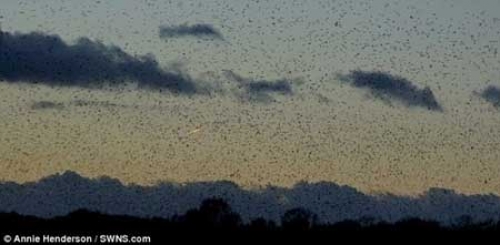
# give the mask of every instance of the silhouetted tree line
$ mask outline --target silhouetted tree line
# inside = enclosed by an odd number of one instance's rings
[[[347,220],[332,224],[326,224],[320,223],[318,215],[304,208],[296,208],[289,210],[282,215],[280,224],[263,218],[258,218],[248,222],[244,222],[238,213],[234,212],[228,203],[222,199],[216,198],[211,198],[203,201],[199,208],[190,210],[182,215],[177,215],[170,218],[144,218],[122,215],[112,215],[81,209],[63,216],[46,219],[34,216],[21,215],[16,213],[0,213],[0,235],[9,234],[59,234],[63,235],[108,234],[149,235],[157,240],[163,240],[169,236],[186,232],[190,234],[197,234],[203,232],[231,234],[250,234],[259,233],[277,234],[304,233],[341,235],[351,233],[371,233],[398,232],[439,233],[476,232],[500,234],[500,221],[493,221],[477,223],[469,217],[463,217],[456,225],[446,226],[434,221],[423,220],[418,218],[409,218],[393,223],[389,223],[368,218],[357,220]]]

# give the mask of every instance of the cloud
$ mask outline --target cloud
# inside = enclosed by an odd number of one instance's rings
[[[49,101],[45,100],[32,103],[30,108],[33,110],[39,110],[52,109],[61,110],[71,106],[78,107],[93,107],[116,108],[137,108],[141,107],[138,105],[133,106],[124,104],[120,104],[107,101],[103,101],[85,100],[80,99],[78,100],[74,100],[67,102],[57,102]]]
[[[73,100],[68,104],[80,107],[84,107],[88,106],[93,107],[91,106],[100,107],[119,107],[124,108],[128,107],[126,105],[118,104],[107,101],[101,101],[83,100]]]
[[[302,207],[318,214],[322,222],[337,222],[349,219],[360,219],[366,217],[393,222],[410,217],[417,217],[451,224],[464,216],[469,216],[478,221],[500,218],[500,197],[492,194],[463,195],[447,189],[433,188],[416,197],[389,195],[367,195],[350,186],[341,186],[331,182],[305,183],[298,183],[289,188],[285,187],[269,186],[256,190],[244,189],[231,182],[226,181],[208,182],[194,182],[180,185],[175,183],[165,182],[152,186],[124,185],[116,179],[105,177],[94,179],[85,178],[73,172],[49,176],[38,181],[20,184],[11,182],[0,182],[0,212],[17,212],[21,214],[48,217],[63,215],[81,208],[112,214],[121,214],[144,217],[169,217],[176,214],[183,214],[189,209],[198,207],[205,198],[218,197],[225,199],[242,218],[246,221],[259,217],[279,221],[284,212],[293,208]]]
[[[39,101],[37,102],[36,102],[31,105],[31,109],[36,110],[55,109],[60,110],[65,108],[63,107],[65,107],[63,103],[54,102],[50,101]]]
[[[162,69],[152,55],[138,57],[130,55],[118,47],[105,45],[98,41],[93,41],[87,38],[80,38],[75,44],[67,44],[58,35],[50,35],[38,32],[24,33],[0,32],[0,81],[17,82],[40,83],[55,86],[75,86],[89,88],[101,88],[105,86],[115,86],[124,85],[129,82],[135,82],[140,89],[152,89],[167,90],[175,93],[190,94],[198,92],[195,82],[188,76],[176,70],[166,70]]]
[[[229,79],[237,82],[244,92],[239,95],[253,101],[266,102],[274,101],[272,95],[270,94],[292,95],[293,91],[291,82],[285,79],[281,79],[273,81],[261,80],[255,80],[244,78],[237,74],[232,71],[226,70],[225,74]]]
[[[500,109],[500,88],[491,85],[489,86],[481,92],[480,96],[495,107],[499,109]]]
[[[436,111],[442,111],[442,108],[435,97],[431,89],[428,87],[421,89],[416,86],[410,81],[404,78],[379,71],[369,72],[357,70],[353,71],[346,75],[339,75],[339,80],[350,83],[353,86],[359,88],[367,88],[373,96],[390,104],[393,101],[397,101],[408,107],[422,107]]]
[[[188,37],[190,36],[195,37],[210,37],[215,39],[224,40],[222,34],[211,25],[207,24],[196,24],[191,26],[184,24],[185,25],[173,26],[160,26],[159,33],[160,38]]]

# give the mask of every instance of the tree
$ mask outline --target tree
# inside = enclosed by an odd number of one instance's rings
[[[303,231],[310,230],[314,226],[318,224],[318,219],[317,215],[306,209],[302,208],[295,208],[285,212],[281,219],[282,227],[286,230],[298,230]]]
[[[222,199],[218,198],[210,198],[203,201],[199,209],[194,209],[187,212],[184,217],[184,222],[188,224],[189,226],[194,227],[202,228],[235,229],[239,228],[242,222],[241,218],[238,213],[233,212],[229,204]]]

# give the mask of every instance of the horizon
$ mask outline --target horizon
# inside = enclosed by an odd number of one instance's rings
[[[0,10],[0,182],[33,183],[55,174],[71,171],[86,178],[109,177],[126,184],[153,186],[159,183],[191,183],[227,181],[244,190],[255,190],[269,186],[292,189],[299,183],[331,183],[352,188],[366,195],[388,194],[403,197],[419,197],[433,188],[451,190],[458,195],[500,195],[500,69],[500,5],[497,0],[461,1],[336,0],[300,1],[271,0],[258,2],[244,0],[224,1],[185,0],[161,1],[41,1],[37,2],[6,0]]]

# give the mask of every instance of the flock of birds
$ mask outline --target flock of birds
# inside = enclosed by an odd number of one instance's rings
[[[500,86],[498,50],[500,46],[500,17],[495,17],[488,11],[464,10],[452,1],[429,1],[412,4],[393,1],[378,5],[369,1],[319,1],[309,4],[302,1],[255,0],[228,4],[223,1],[194,1],[126,3],[139,8],[132,11],[114,10],[103,1],[80,5],[84,23],[96,12],[110,12],[107,18],[140,22],[139,17],[149,12],[153,19],[161,16],[167,18],[151,28],[155,36],[137,37],[149,32],[136,26],[117,28],[118,36],[131,32],[131,39],[112,37],[116,45],[85,36],[72,43],[60,36],[47,31],[17,32],[14,27],[2,30],[0,38],[0,81],[9,85],[30,85],[38,99],[22,98],[35,115],[51,112],[55,118],[66,113],[85,119],[88,125],[77,127],[82,133],[86,127],[116,123],[115,129],[125,135],[116,145],[137,145],[134,140],[157,142],[167,141],[179,153],[166,152],[169,157],[186,162],[195,158],[193,151],[217,161],[227,154],[239,162],[260,161],[268,157],[268,162],[289,161],[297,163],[306,159],[315,162],[331,160],[333,152],[342,159],[360,158],[360,162],[383,161],[400,162],[411,157],[422,157],[421,161],[430,161],[431,151],[426,145],[411,146],[434,134],[442,142],[469,140],[474,133],[463,128],[448,132],[429,128],[455,109],[455,102],[477,98],[500,111]],[[138,161],[158,161],[154,155],[168,150],[155,147],[143,150],[127,149],[123,154]],[[59,9],[49,5],[39,10],[22,1],[19,14],[36,19],[36,13],[75,11],[63,6]],[[139,55],[131,50],[128,42],[160,47],[153,55]],[[88,140],[105,146],[116,132],[103,130],[98,138]],[[165,52],[175,59],[187,59],[187,68],[175,64],[163,65]],[[387,146],[397,149],[398,153],[386,157],[370,154]],[[415,126],[408,118],[436,120]],[[171,16],[163,13],[161,5],[176,9]],[[0,11],[0,21],[7,23],[10,17]],[[98,87],[100,78],[114,80]],[[207,151],[202,152],[193,150],[193,143]],[[42,98],[48,86],[51,90],[47,98]],[[259,152],[246,152],[250,147],[257,147]],[[387,131],[388,124],[398,126]],[[187,149],[181,151],[175,142]],[[58,92],[72,95],[57,96]],[[403,159],[398,158],[403,154],[409,155]],[[450,8],[445,11],[434,7]],[[402,171],[395,167],[396,175]],[[206,153],[215,149],[216,154]],[[144,147],[153,147],[148,142]]]

